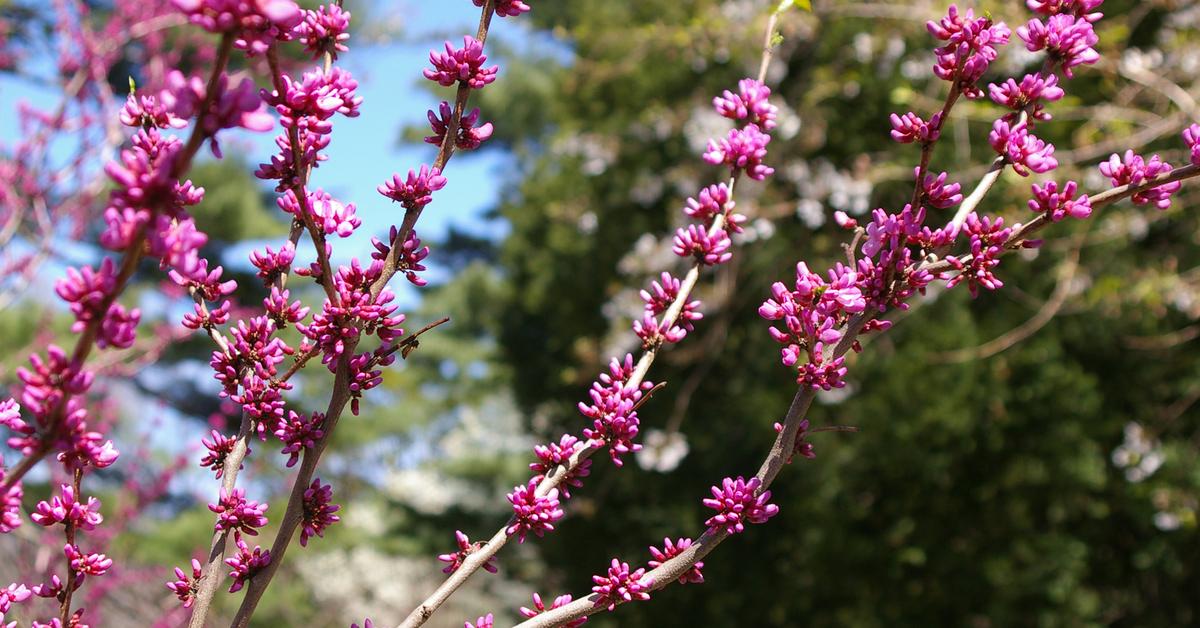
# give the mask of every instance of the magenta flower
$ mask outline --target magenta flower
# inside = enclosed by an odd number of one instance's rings
[[[750,124],[743,128],[731,130],[726,137],[709,141],[703,157],[706,162],[715,165],[726,164],[734,171],[744,171],[750,178],[761,181],[773,173],[774,169],[763,164],[762,160],[767,155],[766,147],[772,138],[761,131],[757,125]]]
[[[812,443],[806,441],[808,430],[810,425],[808,419],[803,419],[800,424],[795,439],[792,452],[786,461],[789,465],[797,454],[805,458],[812,459],[816,457]],[[773,424],[774,430],[778,433],[782,433],[784,426],[777,422]]]
[[[961,186],[958,182],[946,184],[948,173],[942,172],[935,176],[929,173],[925,175],[921,183],[922,194],[925,201],[934,208],[946,208],[954,206],[962,201]],[[914,169],[914,176],[920,175],[919,167]]]
[[[199,587],[199,581],[202,575],[202,567],[200,562],[196,559],[192,559],[191,564],[192,571],[190,578],[181,568],[177,567],[174,570],[176,578],[174,581],[166,583],[167,588],[175,593],[176,597],[181,601],[184,608],[190,608],[195,600],[195,596]]]
[[[241,488],[235,488],[230,492],[221,487],[219,503],[208,505],[210,510],[218,515],[217,521],[214,527],[217,531],[230,531],[254,536],[258,534],[257,528],[265,526],[268,522],[265,512],[269,506],[265,503],[259,503],[245,498],[245,490]]]
[[[422,165],[418,173],[410,170],[405,180],[401,180],[399,175],[394,175],[391,181],[384,185],[378,186],[377,191],[384,196],[401,203],[406,209],[418,211],[432,201],[432,192],[442,189],[447,184],[447,179],[441,175],[438,169]]]
[[[498,66],[482,67],[487,58],[483,53],[483,44],[470,36],[464,36],[464,46],[456,50],[449,41],[445,42],[445,53],[431,51],[429,57],[434,69],[426,69],[423,73],[426,78],[447,87],[460,82],[474,89],[479,89],[494,81],[498,72]]]
[[[1011,77],[1002,84],[989,84],[990,97],[995,103],[1017,112],[1023,110],[1028,110],[1032,118],[1039,120],[1049,120],[1052,116],[1044,111],[1043,101],[1058,101],[1066,94],[1058,84],[1058,77],[1053,74],[1045,76],[1037,74],[1026,74],[1018,85]]]
[[[477,107],[461,116],[455,140],[455,146],[461,150],[472,150],[478,148],[481,144],[492,136],[494,128],[491,122],[476,127],[481,112]],[[424,142],[438,146],[442,144],[451,121],[453,112],[451,104],[445,101],[441,101],[437,114],[432,110],[428,110],[427,115],[433,134],[424,138]]]
[[[711,488],[713,497],[702,501],[706,507],[716,510],[717,514],[704,522],[710,532],[722,530],[729,535],[744,531],[746,523],[762,524],[778,513],[779,509],[776,505],[768,503],[772,491],[766,490],[758,494],[761,482],[756,476],[747,481],[740,475],[736,480],[726,477],[720,487],[715,486]]]
[[[403,243],[395,261],[398,274],[403,274],[408,281],[415,286],[420,287],[425,286],[428,282],[416,274],[427,269],[421,262],[429,255],[430,250],[428,246],[423,246],[415,230],[412,230]],[[393,226],[386,241],[376,238],[372,238],[372,243],[375,249],[371,254],[372,259],[382,261],[386,260],[391,251],[391,243],[395,241],[399,232],[397,228]]]
[[[293,0],[173,0],[174,4],[188,17],[190,22],[212,33],[232,32],[236,34],[235,47],[250,55],[263,54],[276,40],[289,40],[292,29],[302,20],[302,12]]]
[[[980,218],[973,212],[966,217],[964,225],[966,232],[970,234],[970,262],[964,266],[954,255],[946,258],[958,267],[959,272],[946,283],[951,288],[965,280],[972,295],[977,296],[979,286],[995,291],[1004,285],[1002,281],[994,275],[994,268],[999,265],[1000,259],[1004,252],[1004,244],[1013,229],[1004,227],[1004,219],[999,217],[994,218],[988,217]]]
[[[989,135],[989,143],[995,151],[1006,159],[1016,173],[1022,176],[1028,176],[1030,172],[1043,173],[1058,167],[1058,162],[1053,156],[1054,146],[1045,142],[1028,132],[1028,125],[1020,122],[1014,125],[1003,118],[995,121],[993,128]]]
[[[989,65],[998,55],[997,47],[1008,43],[1012,31],[1003,23],[994,23],[989,16],[975,18],[973,10],[969,9],[964,13],[959,13],[958,7],[952,3],[948,9],[947,15],[937,22],[929,21],[926,25],[930,34],[946,43],[935,50],[937,60],[932,71],[941,79],[955,83],[965,96],[973,99],[982,97],[983,92],[975,85],[986,71]]]
[[[696,198],[688,198],[683,210],[686,215],[704,224],[705,227],[711,227],[714,218],[718,215],[724,215],[729,230],[735,233],[739,233],[743,231],[742,225],[747,219],[745,215],[733,213],[735,203],[726,184],[723,183],[709,186],[701,190]]]
[[[277,286],[272,286],[269,294],[263,301],[264,310],[278,329],[284,328],[289,324],[294,324],[306,318],[310,310],[308,307],[304,306],[302,301],[298,300],[289,302],[290,291],[286,290],[280,291]]]
[[[563,434],[558,443],[552,442],[545,445],[538,445],[534,447],[534,452],[539,461],[528,465],[535,474],[531,480],[539,482],[549,473],[559,466],[569,466],[571,456],[577,451],[586,446],[577,438],[568,434]],[[580,478],[587,477],[590,473],[591,459],[587,458],[580,461],[577,467],[561,479],[559,486],[563,498],[570,499],[570,487],[581,488],[583,484]]]
[[[74,528],[89,531],[93,530],[103,521],[103,517],[100,513],[101,502],[95,497],[89,497],[85,503],[76,500],[74,488],[69,484],[60,484],[61,496],[53,496],[49,502],[42,500],[36,506],[36,511],[31,514],[31,519],[37,524],[48,527],[60,523],[73,526]]]
[[[341,507],[331,503],[332,495],[331,485],[322,485],[319,478],[315,478],[310,486],[304,492],[301,524],[300,543],[302,547],[306,547],[309,539],[314,536],[323,537],[323,532],[331,525],[340,521],[340,517],[335,514]]]
[[[1026,0],[1026,4],[1030,10],[1043,15],[1050,16],[1058,14],[1069,14],[1086,19],[1093,23],[1101,18],[1103,14],[1093,11],[1101,5],[1104,0]]]
[[[13,583],[7,587],[0,590],[0,621],[4,620],[2,616],[11,610],[12,604],[26,602],[34,593],[23,584]],[[11,624],[5,626],[15,626],[15,621]]]
[[[1182,136],[1190,152],[1190,161],[1192,165],[1200,166],[1200,124],[1193,124],[1182,131]]]
[[[523,13],[531,10],[531,7],[525,2],[521,0],[497,0],[495,3],[495,13],[501,17],[518,16]],[[484,7],[484,0],[472,0],[476,7]]]
[[[479,550],[484,545],[482,541],[471,543],[467,535],[456,529],[455,536],[456,543],[459,549],[455,552],[438,555],[437,559],[448,564],[442,571],[447,574],[452,573],[458,569],[469,555]],[[498,569],[495,564],[496,558],[494,554],[483,563],[482,568],[491,573],[497,573]]]
[[[557,609],[568,604],[572,601],[572,596],[568,594],[556,597],[548,610],[538,592],[532,595],[533,608],[521,607],[519,611],[523,617],[530,618],[535,617],[549,610]],[[588,617],[585,617],[562,624],[565,628],[576,628],[587,622]]]
[[[23,492],[22,483],[18,481],[0,495],[0,534],[8,534],[20,526],[22,522],[21,516]],[[5,471],[0,468],[0,482],[4,479]]]
[[[513,507],[515,521],[505,530],[509,536],[516,534],[522,544],[527,534],[532,532],[541,538],[545,532],[554,530],[553,524],[564,516],[558,497],[558,489],[552,489],[542,496],[536,496],[537,481],[531,479],[528,484],[515,487],[512,493],[506,495]]]
[[[1074,198],[1078,186],[1075,181],[1068,181],[1060,191],[1057,182],[1049,181],[1043,185],[1033,184],[1032,191],[1034,198],[1027,202],[1031,210],[1049,215],[1052,221],[1057,222],[1068,216],[1081,219],[1091,216],[1092,208],[1087,194]]]
[[[924,144],[936,141],[940,138],[941,118],[940,114],[935,114],[928,123],[912,111],[900,116],[894,113],[889,116],[892,127],[891,136],[897,143],[906,143],[919,142]]]
[[[136,128],[157,128],[161,129],[172,128],[186,128],[188,121],[179,117],[163,103],[161,99],[151,95],[130,93],[119,115],[119,119],[124,125]]]
[[[647,563],[651,569],[655,569],[667,561],[683,553],[683,551],[692,546],[693,540],[689,538],[680,538],[674,543],[668,536],[664,541],[664,545],[662,551],[653,546],[648,547],[653,559]],[[704,579],[701,571],[704,565],[703,561],[698,561],[680,576],[678,580],[680,584],[695,583],[703,583]]]
[[[229,575],[234,581],[229,590],[230,594],[238,591],[263,568],[271,562],[270,550],[265,550],[256,545],[252,552],[241,537],[236,537],[237,554],[223,561],[232,569]]]
[[[606,576],[595,575],[591,578],[595,584],[592,589],[599,596],[595,602],[595,607],[606,607],[611,611],[620,603],[646,600],[650,598],[649,591],[653,585],[653,580],[649,578],[644,578],[645,569],[641,568],[631,572],[629,565],[614,558],[611,563]]]
[[[72,544],[66,544],[63,549],[72,570],[76,573],[77,577],[81,578],[86,575],[99,576],[104,575],[114,562],[104,554],[96,553],[90,553],[86,554],[80,551],[78,547]]]
[[[1026,42],[1026,48],[1030,51],[1044,50],[1051,60],[1061,65],[1064,73],[1069,78],[1073,78],[1073,67],[1080,65],[1090,65],[1099,61],[1099,54],[1093,47],[1099,40],[1090,21],[1073,15],[1060,13],[1049,17],[1045,22],[1036,18],[1032,19],[1023,26],[1017,29],[1018,36]]]
[[[470,622],[471,621],[464,622],[464,628],[494,628],[494,618],[492,613],[488,613],[487,615],[478,617],[474,623]]]
[[[739,81],[737,95],[728,90],[713,99],[713,105],[717,112],[724,117],[736,120],[746,120],[767,130],[775,128],[776,122],[777,108],[769,103],[770,88],[761,82],[755,79],[746,78]]]
[[[633,356],[627,353],[623,362],[612,359],[607,373],[601,373],[589,391],[592,404],[581,402],[577,406],[583,415],[593,420],[593,425],[582,432],[592,446],[607,446],[611,460],[618,466],[624,465],[621,459],[624,454],[639,451],[643,446],[633,442],[639,431],[640,420],[634,408],[644,391],[652,388],[651,382],[643,382],[640,388],[626,384],[634,371]]]
[[[327,53],[336,61],[339,52],[346,52],[349,48],[344,44],[349,38],[350,12],[343,9],[340,4],[332,3],[331,4],[318,6],[316,10],[303,10],[303,21],[296,26],[294,33],[297,39],[304,44],[306,50],[312,54],[312,58],[316,59]]]
[[[674,238],[672,250],[678,257],[693,257],[698,261],[706,265],[715,265],[727,262],[733,256],[729,249],[732,243],[724,229],[717,229],[711,233],[702,226],[693,224],[678,229]]]
[[[325,418],[324,413],[314,412],[310,415],[299,414],[293,411],[288,411],[288,418],[279,420],[273,433],[282,441],[285,446],[281,453],[290,455],[285,467],[293,467],[302,452],[315,446],[316,442],[323,438],[325,433],[322,428]]]
[[[261,278],[265,285],[273,284],[279,276],[290,271],[290,267],[295,257],[295,246],[289,241],[282,246],[278,252],[272,250],[270,246],[266,246],[262,253],[256,250],[251,252],[250,261],[258,270],[257,276]]]
[[[1122,161],[1116,154],[1111,155],[1108,161],[1100,164],[1099,169],[1105,176],[1109,177],[1114,187],[1126,185],[1139,186],[1172,170],[1171,164],[1162,161],[1157,154],[1146,160],[1131,150],[1127,150]],[[1162,211],[1170,207],[1170,196],[1181,188],[1181,182],[1176,181],[1138,192],[1130,198],[1136,205],[1152,204]]]
[[[222,73],[217,82],[215,101],[202,120],[201,125],[206,135],[210,140],[213,154],[220,159],[221,153],[216,138],[217,133],[222,129],[239,128],[261,132],[269,131],[274,125],[274,120],[267,112],[259,90],[251,78],[243,76],[234,87],[230,85],[232,78]],[[186,77],[177,70],[173,70],[165,77],[166,86],[160,97],[164,107],[177,117],[185,120],[194,117],[206,100],[207,84],[199,77]]]

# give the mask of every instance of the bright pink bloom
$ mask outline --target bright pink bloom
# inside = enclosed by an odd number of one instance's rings
[[[252,536],[258,535],[257,528],[265,526],[268,522],[265,512],[269,506],[265,503],[259,503],[245,498],[245,490],[241,488],[235,488],[229,492],[222,486],[219,503],[208,505],[210,510],[218,515],[215,527],[217,531],[227,530]]]
[[[1054,146],[1029,133],[1027,123],[1019,122],[1014,125],[1003,118],[995,121],[993,129],[989,135],[989,143],[998,154],[1004,157],[1016,173],[1022,176],[1028,176],[1030,172],[1043,173],[1058,167],[1058,162],[1053,156]]]
[[[1127,150],[1122,161],[1116,154],[1111,155],[1108,161],[1100,164],[1099,169],[1105,176],[1109,177],[1114,187],[1126,185],[1139,186],[1172,170],[1171,165],[1161,160],[1158,155],[1153,155],[1148,161],[1131,150]],[[1131,199],[1136,205],[1152,204],[1160,210],[1166,210],[1170,205],[1170,196],[1181,188],[1182,182],[1177,181],[1170,183],[1166,183],[1134,194]]]
[[[517,535],[522,544],[528,533],[532,532],[541,538],[545,532],[554,530],[553,523],[562,518],[564,513],[560,506],[558,489],[552,489],[542,496],[536,496],[537,480],[531,480],[528,484],[515,486],[513,492],[506,495],[512,506],[516,520],[506,530],[508,535]]]
[[[270,551],[257,546],[251,551],[243,539],[239,535],[236,539],[236,545],[238,553],[224,561],[232,570],[229,575],[234,581],[229,590],[230,594],[238,591],[259,571],[269,564],[271,559]]]
[[[195,600],[195,596],[198,591],[199,585],[199,581],[202,575],[202,567],[200,562],[196,559],[192,559],[191,564],[192,570],[190,578],[179,566],[174,569],[176,580],[166,583],[167,588],[174,592],[177,598],[181,601],[184,608],[190,608]]]
[[[535,593],[532,596],[533,608],[523,607],[519,609],[520,614],[527,618],[531,618],[550,610],[556,609],[569,604],[572,600],[572,596],[568,594],[556,597],[548,610],[539,594]],[[564,628],[575,628],[587,622],[588,617],[583,617],[563,624]]]
[[[462,532],[456,530],[455,537],[458,550],[452,553],[441,554],[437,557],[439,561],[450,563],[441,571],[448,574],[457,570],[468,556],[478,550],[484,545],[482,541],[471,543],[468,536]],[[491,573],[497,573],[498,569],[495,565],[495,554],[484,562],[482,568]]]
[[[646,569],[642,568],[632,571],[627,563],[622,562],[614,558],[605,576],[596,575],[592,577],[595,584],[591,590],[599,595],[595,603],[595,607],[606,607],[611,611],[620,603],[646,600],[650,598],[649,591],[653,584],[653,580],[644,577]]]
[[[716,165],[725,164],[735,171],[743,171],[752,179],[761,181],[773,173],[774,169],[763,164],[762,160],[767,155],[766,147],[772,138],[767,134],[763,133],[757,125],[750,124],[743,128],[731,130],[726,137],[709,141],[703,157],[706,162]]]
[[[703,499],[703,505],[719,512],[704,522],[710,531],[723,530],[730,535],[744,531],[746,523],[762,524],[779,512],[777,505],[768,503],[772,491],[766,490],[758,493],[761,482],[756,476],[747,481],[740,475],[736,480],[729,478],[724,479],[721,486],[711,487],[713,498]]]
[[[651,569],[655,569],[665,562],[681,554],[694,543],[691,538],[680,538],[674,542],[668,537],[664,539],[662,551],[653,546],[648,547],[653,559],[647,563]],[[701,571],[704,565],[703,561],[698,561],[680,576],[678,580],[680,584],[695,583],[703,583],[704,579]]]
[[[302,547],[306,546],[309,539],[314,536],[323,537],[323,532],[331,525],[340,521],[340,517],[335,514],[341,507],[331,503],[332,495],[331,485],[322,485],[319,478],[315,478],[303,496],[303,503],[300,538],[300,543]]]
[[[761,82],[755,79],[746,78],[739,81],[737,94],[727,90],[713,99],[713,105],[717,112],[724,117],[736,120],[746,120],[767,130],[775,128],[776,122],[777,108],[769,102],[770,88]]]
[[[1026,42],[1026,48],[1030,51],[1045,50],[1050,59],[1061,65],[1064,73],[1068,78],[1073,78],[1073,67],[1080,65],[1092,65],[1099,60],[1100,55],[1093,47],[1099,40],[1090,21],[1085,19],[1062,13],[1048,17],[1045,22],[1036,18],[1032,19],[1023,26],[1017,29],[1018,36]]]
[[[406,179],[402,181],[399,175],[394,175],[392,180],[383,185],[377,187],[377,191],[384,196],[401,203],[408,210],[420,210],[432,201],[432,192],[442,189],[447,184],[447,179],[443,177],[438,169],[422,165],[419,172],[409,171]]]
[[[1074,198],[1078,186],[1075,181],[1068,181],[1060,190],[1056,181],[1048,181],[1043,185],[1033,184],[1032,191],[1034,198],[1027,202],[1031,210],[1049,215],[1052,221],[1057,222],[1068,216],[1081,219],[1091,216],[1092,208],[1087,194]]]
[[[482,67],[487,58],[483,53],[483,44],[469,36],[464,36],[464,46],[456,50],[449,41],[445,42],[445,53],[430,51],[429,59],[434,68],[424,70],[424,76],[428,79],[448,87],[460,82],[474,89],[479,89],[494,81],[498,72],[498,66]]]

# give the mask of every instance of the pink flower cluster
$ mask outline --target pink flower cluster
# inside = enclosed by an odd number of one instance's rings
[[[646,600],[650,598],[649,591],[653,584],[653,580],[645,577],[645,568],[631,570],[629,564],[613,558],[606,575],[596,575],[592,577],[595,584],[592,589],[598,596],[595,602],[595,606],[604,607],[611,611],[620,603]]]
[[[455,531],[455,538],[458,550],[451,553],[442,554],[437,557],[439,561],[449,563],[443,570],[443,573],[452,573],[458,569],[469,555],[479,550],[484,543],[480,542],[472,543],[467,535],[460,531]],[[495,557],[491,556],[485,562],[481,567],[490,573],[497,573],[498,569],[495,565]]]
[[[1099,169],[1105,176],[1109,177],[1114,187],[1127,185],[1138,186],[1172,170],[1172,166],[1155,155],[1148,160],[1128,149],[1122,158],[1115,154],[1111,155],[1108,161],[1100,164]],[[1181,182],[1175,181],[1137,192],[1130,198],[1134,203],[1140,205],[1151,204],[1161,210],[1169,209],[1171,202],[1170,197],[1181,188]]]

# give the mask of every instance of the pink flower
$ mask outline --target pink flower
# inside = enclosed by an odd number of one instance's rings
[[[464,46],[456,50],[449,41],[445,42],[445,53],[431,51],[429,57],[433,69],[424,69],[424,76],[428,79],[448,87],[460,82],[474,89],[479,89],[494,81],[498,72],[498,65],[487,68],[481,67],[487,58],[483,53],[483,44],[469,36],[464,36]]]
[[[323,537],[323,532],[331,525],[340,521],[340,517],[335,514],[341,507],[331,503],[332,495],[331,485],[322,485],[319,478],[315,478],[310,486],[304,491],[301,526],[300,543],[302,547],[307,546],[308,539],[314,536]]]
[[[801,421],[795,439],[792,452],[786,461],[789,465],[797,454],[805,458],[811,459],[815,458],[815,454],[813,445],[805,440],[811,423],[806,419]],[[783,433],[784,426],[777,422],[773,424],[774,430],[778,433]]]
[[[208,505],[210,510],[218,515],[215,530],[219,531],[226,530],[254,536],[258,534],[257,528],[265,526],[268,522],[265,513],[268,506],[245,498],[245,490],[241,488],[235,488],[229,492],[222,486],[219,503]]]
[[[235,438],[227,437],[214,429],[211,433],[212,440],[202,439],[202,443],[209,452],[200,460],[200,466],[214,471],[216,479],[220,479],[223,475],[225,460],[232,451],[237,442]],[[246,455],[250,453],[249,447],[246,448]],[[238,465],[240,470],[243,465]]]
[[[758,80],[747,78],[739,81],[738,86],[739,92],[735,94],[728,90],[713,99],[713,105],[717,112],[724,117],[736,120],[748,119],[749,122],[759,125],[764,129],[769,130],[775,128],[776,122],[777,108],[769,103],[771,89]]]
[[[989,135],[989,143],[998,154],[1004,157],[1016,173],[1022,176],[1028,176],[1030,172],[1043,173],[1058,167],[1058,162],[1053,156],[1054,146],[1045,142],[1028,132],[1028,124],[1021,122],[1014,125],[1003,118],[995,121],[993,129]]]
[[[762,524],[780,511],[776,505],[768,503],[772,491],[766,490],[758,494],[761,482],[756,476],[747,481],[740,475],[736,480],[726,477],[720,486],[711,487],[713,498],[702,500],[705,506],[719,512],[704,522],[710,532],[720,530],[732,535],[744,531],[746,523]]]
[[[477,618],[476,622],[473,623],[468,621],[464,623],[464,628],[493,628],[494,624],[494,618],[492,613],[489,613],[485,616],[481,616]]]
[[[714,218],[719,215],[723,215],[730,230],[736,233],[742,232],[742,224],[747,220],[743,214],[732,213],[735,205],[730,192],[726,184],[722,183],[703,188],[695,198],[688,198],[683,210],[686,215],[704,224],[705,227],[711,227]]]
[[[452,573],[458,569],[469,555],[479,550],[485,544],[481,542],[471,543],[467,535],[456,529],[455,536],[456,543],[459,549],[455,552],[442,554],[437,557],[439,561],[449,563],[442,571],[447,574]],[[481,567],[490,573],[497,573],[498,569],[495,565],[495,556],[493,555],[486,560]]]
[[[535,617],[549,610],[557,609],[568,604],[572,601],[572,596],[568,594],[556,597],[548,610],[539,594],[535,593],[532,596],[533,608],[521,607],[519,611],[523,617],[530,618]],[[563,624],[564,628],[575,628],[587,622],[587,617],[583,617]]]
[[[647,563],[651,569],[655,569],[667,561],[681,554],[693,544],[693,540],[689,538],[679,538],[677,542],[673,542],[669,537],[665,539],[662,551],[653,546],[648,547],[653,559]],[[695,583],[703,583],[704,579],[701,571],[704,565],[703,561],[698,561],[682,574],[678,580],[680,584]]]
[[[522,0],[497,0],[495,3],[495,13],[501,17],[518,16],[523,13],[531,10],[530,6]],[[472,0],[476,7],[484,7],[484,0]]]
[[[1051,116],[1043,111],[1043,101],[1058,101],[1066,94],[1058,84],[1058,77],[1053,74],[1045,76],[1037,74],[1026,74],[1018,85],[1011,77],[1002,84],[989,84],[990,97],[993,101],[1016,112],[1028,109],[1032,118],[1039,120],[1050,120]]]
[[[1182,131],[1182,136],[1186,145],[1188,146],[1190,153],[1190,161],[1192,165],[1200,166],[1200,124],[1193,124]]]
[[[1099,169],[1105,176],[1109,177],[1114,187],[1126,185],[1139,186],[1172,170],[1171,164],[1162,161],[1157,154],[1146,160],[1131,150],[1127,150],[1122,161],[1116,154],[1111,155],[1108,161],[1100,164]],[[1181,182],[1175,181],[1138,192],[1130,198],[1136,205],[1152,204],[1162,211],[1170,207],[1170,196],[1181,188]]]
[[[167,588],[174,592],[177,598],[181,601],[184,608],[190,608],[195,600],[195,596],[199,587],[199,581],[202,575],[202,567],[200,562],[196,559],[192,559],[191,564],[192,570],[190,578],[179,566],[174,569],[176,580],[166,583]]]
[[[970,234],[970,262],[963,266],[954,255],[946,258],[958,266],[959,273],[947,282],[947,287],[952,287],[965,280],[972,295],[977,297],[979,285],[994,291],[1003,286],[1003,282],[993,273],[995,267],[999,265],[1001,256],[1004,252],[1004,244],[1013,229],[1004,227],[1004,219],[999,217],[994,218],[988,217],[980,218],[973,212],[966,217],[964,225],[966,232]]]
[[[535,474],[531,480],[539,482],[549,473],[560,466],[569,466],[571,456],[586,445],[573,435],[563,434],[558,443],[552,442],[545,445],[538,445],[534,447],[534,452],[539,461],[528,465]],[[590,475],[591,458],[587,458],[580,461],[576,468],[561,479],[559,485],[562,496],[567,499],[571,498],[570,487],[581,488],[583,484],[581,478]]]
[[[1036,13],[1049,16],[1060,14],[1069,14],[1084,18],[1091,22],[1101,19],[1102,13],[1092,12],[1102,4],[1104,0],[1026,0],[1027,7]]]
[[[640,421],[634,408],[642,397],[643,391],[652,388],[651,382],[643,382],[639,388],[627,383],[635,370],[632,355],[626,354],[623,362],[612,359],[607,373],[602,373],[592,385],[589,393],[592,403],[579,402],[578,408],[583,415],[593,420],[593,427],[585,429],[583,433],[593,446],[607,446],[611,460],[618,466],[624,465],[621,458],[624,454],[639,451],[643,446],[633,442],[639,432]]]
[[[762,160],[767,155],[766,147],[770,140],[770,136],[762,132],[756,124],[750,124],[743,128],[731,130],[726,137],[709,141],[703,157],[706,162],[715,165],[725,164],[735,171],[742,170],[752,179],[762,181],[775,170],[763,164]]]
[[[927,173],[921,183],[922,195],[925,201],[934,208],[947,208],[955,205],[962,201],[961,185],[957,183],[946,184],[947,173],[943,172],[936,175]],[[919,174],[919,167],[914,170],[914,175]]]
[[[104,575],[114,562],[104,554],[96,553],[83,554],[74,544],[66,544],[63,551],[70,563],[70,567],[80,579],[86,575],[99,576]]]
[[[1096,63],[1101,55],[1092,47],[1099,41],[1090,21],[1067,14],[1060,14],[1049,16],[1045,22],[1036,18],[1032,19],[1023,26],[1017,29],[1018,36],[1026,42],[1026,48],[1030,51],[1045,50],[1050,59],[1062,65],[1063,72],[1069,78],[1074,78],[1072,68],[1079,65],[1090,65]]]
[[[236,539],[237,554],[223,561],[233,570],[229,574],[234,581],[229,590],[230,594],[238,591],[259,571],[268,565],[271,559],[270,551],[257,546],[251,551],[243,539],[239,535]]]
[[[422,165],[419,172],[409,171],[406,179],[402,181],[399,175],[394,175],[391,181],[378,187],[377,191],[384,196],[401,203],[406,209],[418,211],[432,201],[432,192],[442,189],[447,184],[447,179],[441,175],[438,169]]]
[[[190,22],[214,33],[232,32],[236,34],[235,47],[252,55],[264,53],[276,41],[289,40],[291,31],[302,19],[301,9],[291,0],[173,0],[175,6],[188,16]]]
[[[1027,202],[1031,210],[1049,215],[1052,221],[1057,222],[1068,216],[1081,219],[1086,218],[1091,215],[1092,209],[1088,195],[1084,194],[1078,198],[1074,198],[1078,186],[1075,181],[1068,181],[1060,191],[1057,182],[1049,181],[1043,185],[1033,184],[1032,191],[1034,198]]]
[[[88,497],[86,504],[76,500],[74,489],[70,484],[60,484],[61,496],[53,496],[49,502],[42,500],[36,506],[36,511],[31,515],[31,519],[37,524],[47,527],[60,523],[73,526],[74,528],[89,531],[93,530],[103,521],[103,517],[100,513],[100,501],[94,497]]]
[[[325,417],[323,413],[315,412],[307,416],[289,410],[287,420],[281,419],[276,426],[274,433],[285,445],[281,453],[290,455],[285,467],[293,467],[302,452],[315,446],[317,441],[324,437],[325,432],[322,428]]]
[[[732,243],[724,229],[718,229],[711,233],[702,226],[693,224],[686,227],[678,229],[674,238],[672,250],[678,257],[693,257],[698,261],[706,265],[715,265],[727,262],[733,256],[729,249]]]
[[[893,128],[890,135],[896,142],[903,143],[919,142],[923,144],[937,141],[940,136],[940,114],[935,114],[928,123],[912,111],[900,116],[894,113],[890,115],[890,121]]]
[[[611,612],[617,604],[626,602],[647,600],[650,596],[649,591],[653,584],[653,580],[644,577],[646,571],[643,567],[631,572],[629,565],[614,558],[605,576],[596,575],[592,577],[595,586],[591,589],[600,596],[595,602],[595,607],[607,607]]]
[[[509,536],[516,534],[522,544],[528,533],[532,532],[541,538],[545,532],[554,530],[553,523],[562,518],[564,514],[560,506],[557,489],[552,489],[542,496],[536,496],[537,480],[530,480],[529,484],[516,486],[512,492],[506,495],[512,505],[515,518],[514,522],[505,530]]]
[[[330,54],[332,59],[336,60],[339,52],[346,52],[349,48],[344,44],[349,38],[349,28],[351,13],[342,9],[339,3],[318,6],[316,10],[304,10],[302,22],[295,27],[295,35],[305,46],[306,51],[312,53],[312,58],[316,59],[326,53]]]
[[[476,127],[481,112],[477,107],[461,116],[455,140],[455,146],[461,150],[472,150],[479,147],[482,143],[492,136],[494,128],[491,122]],[[427,115],[433,134],[424,138],[424,142],[438,146],[443,143],[445,135],[452,120],[453,111],[450,102],[442,101],[436,114],[433,110],[428,110]]]

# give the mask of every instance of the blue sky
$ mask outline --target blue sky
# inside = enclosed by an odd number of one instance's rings
[[[403,210],[378,194],[374,189],[397,173],[403,174],[433,160],[434,148],[428,145],[400,145],[398,139],[401,128],[408,124],[426,124],[425,111],[436,106],[439,99],[451,99],[453,90],[441,87],[436,94],[429,91],[420,73],[428,64],[428,51],[448,39],[460,42],[462,34],[474,33],[480,12],[469,0],[411,0],[400,2],[371,2],[370,19],[400,26],[402,36],[394,44],[356,44],[353,22],[349,51],[337,61],[356,76],[363,101],[359,118],[337,118],[328,160],[313,172],[311,187],[321,187],[343,202],[355,202],[364,224],[348,241],[337,244],[335,261],[344,262],[352,255],[367,255],[371,236],[385,233],[390,225],[399,222]],[[478,235],[501,237],[506,231],[504,224],[483,222],[479,215],[496,201],[499,189],[498,174],[508,156],[501,150],[487,150],[456,155],[445,171],[449,182],[423,214],[417,231],[426,238],[438,239],[452,225]],[[12,76],[0,75],[0,138],[7,143],[17,135],[16,103],[24,100],[39,108],[51,109],[57,102],[54,93]],[[222,143],[228,154],[247,150],[246,161],[255,164],[266,160],[274,150],[273,133],[244,134],[235,141]],[[517,44],[529,38],[517,19],[493,19],[490,37]],[[229,251],[224,263],[244,263],[250,244]],[[403,303],[419,298],[405,282],[399,282],[395,287]]]

